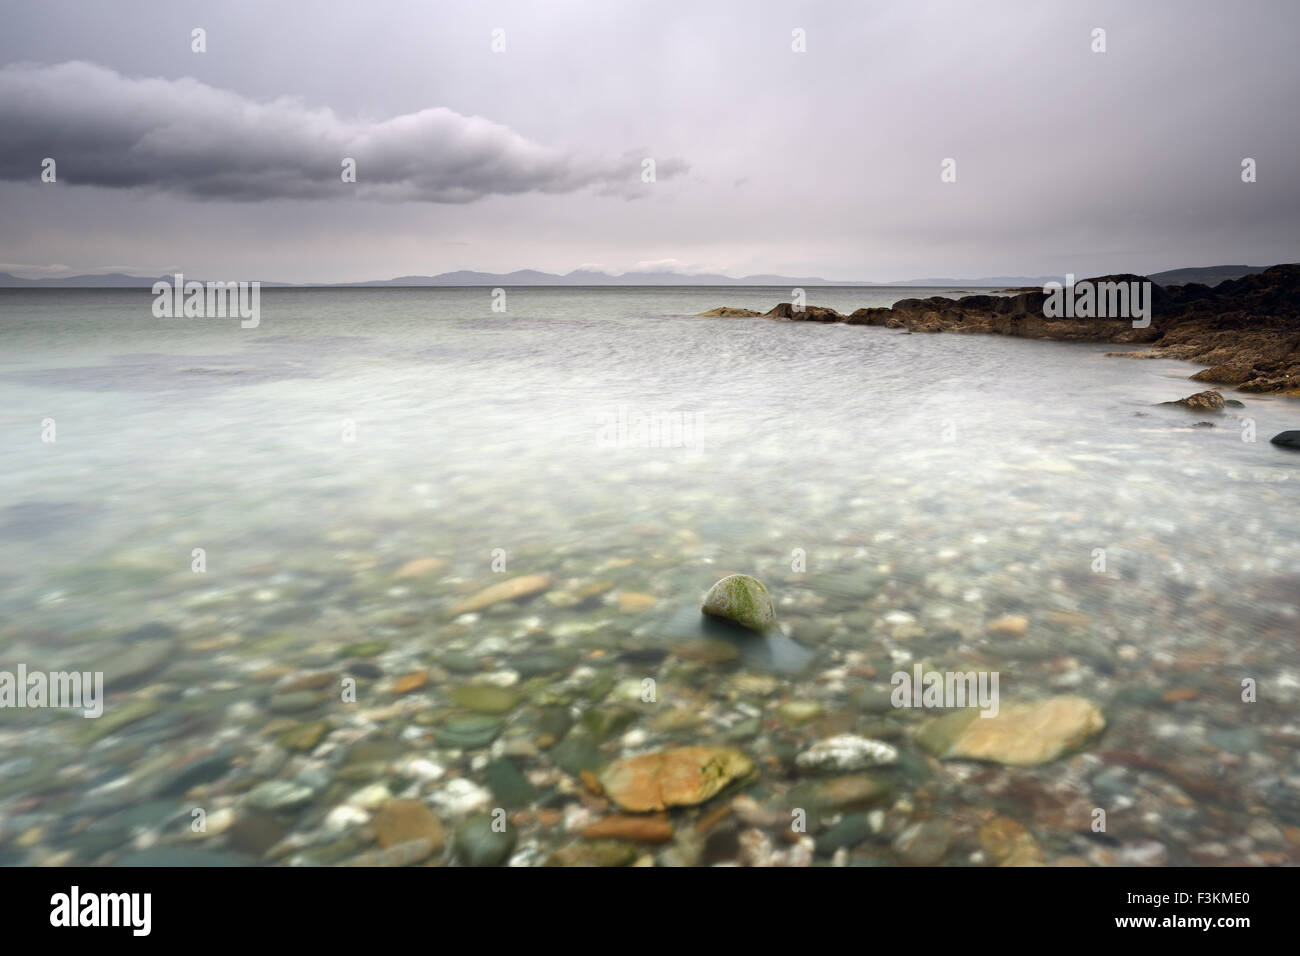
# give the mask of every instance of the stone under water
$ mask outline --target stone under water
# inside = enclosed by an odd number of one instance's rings
[[[702,609],[704,614],[729,621],[751,630],[761,632],[770,629],[775,623],[775,614],[770,594],[761,582],[749,575],[735,574],[721,579],[712,586],[705,597]]]

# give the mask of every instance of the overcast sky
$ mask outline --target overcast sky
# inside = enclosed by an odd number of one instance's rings
[[[0,1],[0,270],[31,276],[119,270],[148,276],[179,270],[205,278],[335,282],[460,270],[673,268],[741,275],[762,272],[877,281],[932,276],[1146,272],[1190,265],[1300,261],[1300,2],[1270,2],[833,2],[576,0],[356,2]],[[357,160],[357,183],[341,182],[342,158]],[[57,183],[40,182],[43,158],[56,159]],[[1257,183],[1242,183],[1242,159],[1257,161]],[[207,52],[191,52],[191,30],[205,29]],[[956,159],[956,183],[940,181],[944,159]],[[656,182],[642,183],[643,158],[655,159]],[[1092,52],[1095,27],[1105,28],[1105,53]],[[793,51],[793,30],[804,30],[807,52]],[[504,52],[493,52],[494,29],[504,30]]]

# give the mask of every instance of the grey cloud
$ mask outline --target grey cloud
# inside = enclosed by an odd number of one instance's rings
[[[631,199],[645,194],[640,161],[649,153],[634,151],[604,161],[540,145],[498,123],[438,106],[376,122],[343,119],[327,108],[310,107],[291,97],[259,102],[191,79],[134,79],[86,61],[49,66],[17,65],[0,70],[0,180],[37,181],[44,156],[56,159],[59,182],[116,189],[157,190],[196,198],[241,201],[336,198],[353,195],[370,200],[464,204],[490,196],[535,192],[557,194],[593,188],[599,193]],[[690,169],[684,159],[657,159],[657,179],[669,179]],[[356,184],[341,181],[343,158],[356,160]]]

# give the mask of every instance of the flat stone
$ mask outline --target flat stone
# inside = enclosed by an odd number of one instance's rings
[[[281,746],[291,751],[306,752],[313,750],[331,729],[329,722],[322,720],[299,724],[282,734],[278,741]]]
[[[1028,618],[1022,615],[1012,615],[998,618],[988,623],[986,630],[989,634],[1018,637],[1023,636],[1027,631],[1029,624]]]
[[[482,714],[502,714],[514,708],[518,704],[518,694],[507,689],[486,685],[464,685],[454,689],[451,695],[453,703],[460,707]]]
[[[583,837],[589,839],[611,839],[634,843],[655,844],[667,842],[673,838],[673,827],[669,821],[645,816],[613,815],[593,822],[582,830]]]
[[[883,801],[891,795],[892,789],[886,782],[865,774],[855,774],[822,780],[812,781],[798,785],[785,796],[785,801],[789,808],[818,811],[847,810],[868,806]]]
[[[403,867],[417,864],[427,859],[441,847],[441,843],[436,843],[430,838],[420,837],[376,850],[367,851],[350,858],[343,865],[358,867]]]
[[[464,749],[476,749],[488,746],[499,734],[503,726],[502,722],[487,715],[468,715],[451,719],[435,731],[435,739],[442,746]]]
[[[453,618],[463,614],[477,612],[499,603],[526,599],[548,589],[551,584],[550,576],[543,574],[535,574],[522,576],[503,581],[488,587],[452,606],[446,613],[446,618]]]
[[[638,854],[634,846],[614,841],[603,840],[597,841],[575,843],[555,851],[547,861],[545,866],[586,867],[616,867],[629,865],[637,859]]]
[[[445,842],[445,834],[441,821],[427,806],[416,800],[393,800],[382,806],[372,822],[377,844],[383,849],[414,840],[425,839],[431,843],[431,852],[441,849]]]
[[[394,692],[398,694],[410,693],[426,686],[430,680],[428,670],[418,670],[399,676],[394,683]]]
[[[249,805],[259,810],[268,811],[276,811],[292,809],[302,806],[311,801],[316,793],[311,787],[290,781],[274,780],[260,783],[248,793]]]
[[[600,783],[607,795],[624,810],[642,812],[662,810],[670,806],[688,806],[702,803],[717,794],[732,781],[750,774],[755,767],[749,757],[735,748],[698,746],[670,749],[622,759],[609,765],[599,776]]]
[[[479,815],[466,820],[456,831],[453,843],[457,858],[466,866],[489,867],[501,865],[512,853],[517,840],[517,833],[514,827],[507,825],[500,831],[493,829],[493,815]]]
[[[437,558],[427,557],[408,561],[397,570],[395,577],[399,579],[405,579],[421,577],[447,568],[447,562]]]
[[[1100,710],[1091,702],[1076,696],[1059,696],[1038,701],[1002,704],[996,716],[984,718],[983,711],[973,709],[954,712],[927,722],[917,733],[917,744],[941,759],[958,759],[986,761],[1016,766],[1032,766],[1049,762],[1078,749],[1106,727],[1105,720]]]

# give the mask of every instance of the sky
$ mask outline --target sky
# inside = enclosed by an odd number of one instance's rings
[[[500,273],[518,269],[761,273],[857,280],[1138,272],[1211,264],[1267,265],[1300,260],[1300,2],[1075,2],[614,0],[356,2],[0,0],[0,271],[30,277],[118,271],[153,276],[179,271],[211,279],[344,282],[470,269]],[[42,181],[44,159],[54,159],[54,182]],[[355,182],[344,182],[344,159],[355,160]],[[1243,182],[1243,160],[1254,159],[1254,182]],[[203,29],[204,52],[194,52],[194,29]]]

